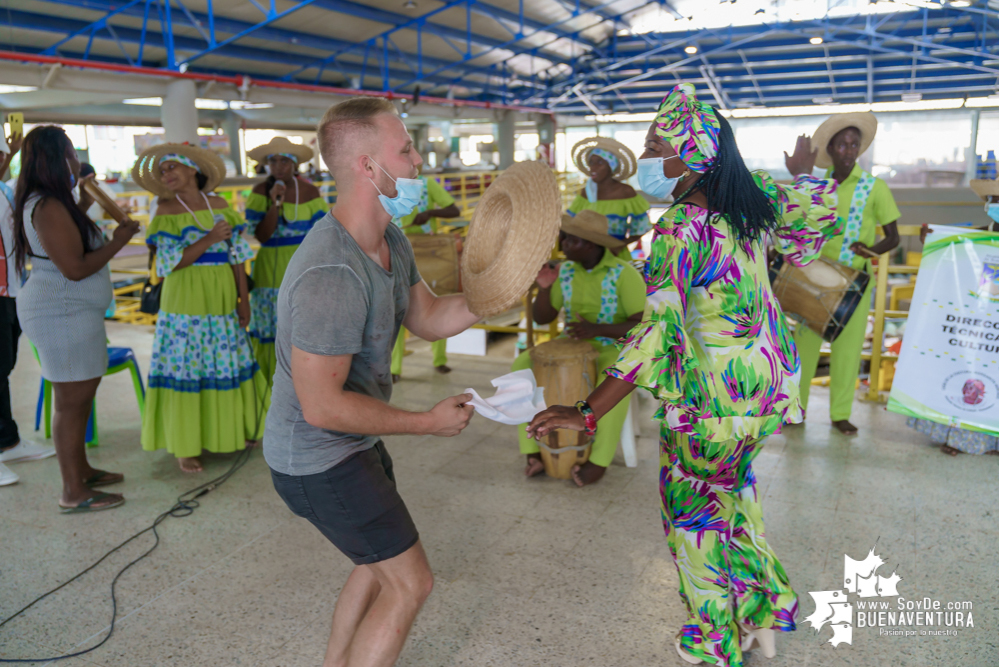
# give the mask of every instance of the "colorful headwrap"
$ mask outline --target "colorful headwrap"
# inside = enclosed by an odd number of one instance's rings
[[[178,154],[170,153],[162,156],[159,160],[159,164],[169,161],[174,161],[194,169],[201,174],[201,170],[198,165],[188,158]]]
[[[619,162],[618,158],[611,152],[601,148],[596,147],[590,150],[590,155],[594,155],[603,159],[607,162],[612,172],[618,168]]]
[[[295,155],[288,153],[278,153],[274,154],[271,154],[266,157],[269,159],[275,155],[288,158],[297,164],[299,163],[299,157]]]
[[[683,162],[692,170],[701,173],[708,171],[713,164],[717,154],[720,125],[714,109],[696,98],[694,85],[687,83],[680,83],[661,101],[656,120],[656,135],[669,142]]]

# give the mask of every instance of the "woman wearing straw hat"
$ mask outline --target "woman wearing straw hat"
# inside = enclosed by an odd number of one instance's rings
[[[590,137],[579,142],[572,148],[572,159],[579,171],[590,176],[583,190],[574,200],[567,211],[572,216],[584,210],[592,210],[607,217],[610,235],[625,242],[617,252],[618,256],[628,261],[631,257],[627,247],[651,229],[648,213],[650,207],[647,200],[624,182],[636,173],[636,160],[633,152],[618,141],[607,137]]]
[[[539,292],[533,306],[533,319],[542,326],[556,320],[563,307],[566,313],[566,336],[588,341],[598,353],[597,372],[601,375],[617,358],[616,339],[623,337],[641,318],[645,305],[645,286],[640,273],[629,263],[613,255],[625,242],[609,235],[607,218],[590,210],[583,210],[576,216],[563,215],[559,244],[567,260],[559,266],[543,266],[537,277]],[[601,418],[588,461],[572,468],[572,480],[580,487],[599,481],[614,457],[631,400],[628,396]],[[528,457],[525,473],[529,478],[541,474],[544,469],[538,443],[526,434],[525,425],[518,426],[519,450]],[[530,350],[524,350],[511,366],[513,371],[532,368]]]
[[[928,420],[911,417],[907,419],[907,426],[930,437],[932,443],[940,445],[941,452],[955,457],[962,453],[999,455],[999,435],[990,433],[978,432],[942,424]],[[984,202],[984,211],[989,220],[984,229],[988,231],[999,232],[999,180],[973,179],[970,183],[971,188]],[[925,223],[921,228],[920,239],[925,244],[927,234],[932,232]]]
[[[142,447],[149,451],[164,449],[177,457],[182,472],[201,472],[201,452],[229,453],[244,449],[248,441],[259,438],[265,408],[262,404],[267,385],[254,356],[245,328],[251,320],[244,263],[253,256],[248,243],[239,235],[246,225],[221,197],[208,195],[226,175],[223,161],[212,152],[186,144],[162,144],[143,151],[132,170],[133,181],[159,197],[158,209],[147,230],[147,243],[155,248],[156,272],[164,280],[154,340],[142,432]]]
[[[782,566],[767,542],[751,463],[766,436],[803,417],[798,402],[798,358],[782,312],[770,289],[763,242],[770,234],[791,263],[804,264],[818,256],[822,244],[839,231],[833,207],[836,183],[811,177],[814,155],[802,137],[786,164],[797,177],[791,186],[780,185],[764,172],[749,173],[739,153],[730,125],[715,109],[697,100],[692,84],[680,84],[663,100],[648,133],[639,167],[639,187],[660,199],[675,193],[673,204],[657,224],[646,271],[647,299],[643,321],[631,330],[617,362],[607,371],[609,377],[578,407],[554,406],[536,416],[527,431],[538,438],[557,428],[593,431],[601,417],[639,385],[648,388],[661,402],[661,509],[669,547],[678,569],[681,595],[689,614],[674,640],[675,650],[686,663],[742,666],[743,651],[759,645],[766,656],[774,655],[774,630],[795,630],[798,602]]]
[[[276,321],[276,302],[279,288],[289,261],[313,225],[327,213],[327,204],[316,187],[298,174],[299,165],[312,159],[314,151],[307,146],[293,143],[284,137],[276,137],[268,143],[257,147],[247,153],[248,157],[265,165],[269,177],[254,187],[246,203],[247,231],[257,238],[261,246],[253,266],[254,287],[250,294],[251,317],[249,330],[256,359],[269,385],[272,383],[276,362],[274,348]]]
[[[844,233],[830,240],[822,249],[822,254],[828,258],[869,274],[872,268],[871,259],[895,248],[899,242],[896,222],[900,213],[886,183],[861,169],[856,160],[871,146],[877,129],[877,120],[873,112],[836,114],[821,124],[811,139],[812,149],[818,151],[816,166],[826,168],[825,178],[834,178],[838,184],[837,214],[845,222]],[[857,428],[849,421],[858,379],[872,293],[876,281],[871,280],[866,293],[844,329],[831,345],[830,370],[830,418],[834,427],[845,435],[857,435]],[[801,326],[796,329],[794,337],[802,362],[801,399],[803,409],[807,409],[810,386],[819,361],[822,338],[807,327]],[[885,238],[875,244],[876,230],[881,225]]]

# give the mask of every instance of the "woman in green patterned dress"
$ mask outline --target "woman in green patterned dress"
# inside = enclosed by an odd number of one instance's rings
[[[253,265],[254,288],[250,293],[251,318],[249,331],[255,356],[269,386],[273,382],[276,360],[274,346],[276,327],[276,303],[279,288],[289,261],[315,223],[327,214],[328,207],[319,190],[298,173],[299,165],[312,159],[313,151],[307,146],[293,143],[284,137],[276,137],[268,143],[247,152],[248,157],[266,165],[268,178],[255,186],[247,199],[245,214],[248,232],[256,237],[261,246]]]
[[[624,181],[632,177],[636,170],[636,161],[634,153],[620,142],[607,137],[592,137],[578,142],[572,149],[572,158],[578,170],[590,176],[583,189],[572,202],[567,212],[571,217],[584,210],[592,210],[608,218],[609,235],[625,241],[625,246],[616,252],[616,256],[627,261],[631,260],[630,245],[640,240],[651,228],[648,213],[650,206],[647,200]]]
[[[838,231],[835,213],[835,182],[810,177],[815,157],[804,137],[785,161],[796,178],[791,186],[778,185],[767,173],[746,170],[727,120],[696,98],[691,84],[680,84],[662,101],[656,121],[650,126],[639,168],[640,187],[651,195],[663,198],[676,191],[675,201],[656,225],[646,272],[647,300],[642,322],[630,331],[617,362],[606,371],[609,377],[578,407],[554,406],[535,417],[528,431],[538,438],[559,427],[591,431],[597,420],[639,385],[649,389],[661,403],[660,489],[662,518],[689,617],[675,637],[675,649],[684,661],[738,667],[743,664],[743,651],[759,645],[767,656],[774,654],[774,630],[795,630],[798,604],[783,567],[764,538],[762,514],[751,463],[766,436],[802,419],[798,398],[799,359],[782,313],[769,285],[764,241],[769,235],[790,263],[801,265],[817,257],[823,243]]]
[[[250,318],[244,263],[253,256],[248,243],[240,235],[245,226],[238,213],[229,208],[223,198],[207,194],[221,182],[226,167],[212,152],[184,144],[164,144],[144,151],[133,169],[133,180],[160,198],[156,213],[147,230],[147,243],[155,249],[156,273],[164,280],[153,346],[141,439],[144,450],[165,449],[176,457],[182,471],[190,473],[202,471],[201,452],[231,453],[243,449],[262,434],[266,382],[254,357],[245,329]]]

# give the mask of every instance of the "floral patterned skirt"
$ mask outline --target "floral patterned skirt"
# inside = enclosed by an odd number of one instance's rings
[[[273,382],[273,376],[276,369],[276,359],[274,345],[276,330],[278,292],[286,269],[298,245],[261,247],[253,266],[254,288],[250,295],[251,319],[249,330],[255,356],[269,386]]]
[[[260,438],[267,407],[267,386],[253,353],[248,335],[239,326],[236,311],[236,289],[232,269],[227,265],[195,265],[170,274],[165,279],[154,340],[142,432],[142,446],[147,450],[165,449],[178,457],[194,457],[205,451],[224,453],[244,449],[246,440]]]
[[[788,631],[796,630],[798,601],[781,564],[765,539],[762,512],[751,464],[762,442],[754,438],[716,442],[670,430],[664,422],[661,433],[661,466],[660,485],[662,518],[670,551],[678,571],[681,597],[688,611],[688,618],[680,630],[683,651],[708,663],[728,667],[741,667],[743,662],[738,625]]]
[[[927,420],[909,417],[907,421],[907,426],[921,433],[928,435],[934,444],[947,445],[962,452],[979,455],[999,451],[999,437],[990,434],[953,427]]]

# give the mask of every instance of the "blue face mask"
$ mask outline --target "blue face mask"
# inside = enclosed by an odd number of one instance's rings
[[[598,185],[592,178],[587,180],[584,189],[586,197],[589,202],[593,203],[598,201]]]
[[[998,223],[999,223],[999,203],[990,203],[985,205],[985,211],[989,218]]]
[[[379,192],[379,200],[387,213],[394,218],[408,216],[420,202],[425,192],[426,184],[422,179],[394,178],[377,163],[372,159],[375,164],[388,176],[394,180],[397,188],[397,195],[393,198],[384,195],[374,182],[369,179]]]
[[[659,199],[664,199],[672,193],[681,177],[667,178],[664,173],[663,163],[666,158],[647,158],[638,160],[637,175],[639,187],[646,193]],[[671,156],[669,159],[679,156]]]
[[[71,183],[71,189],[75,187],[77,183],[77,179],[75,174],[73,172],[72,166],[71,162],[67,159],[67,167],[69,168]]]

